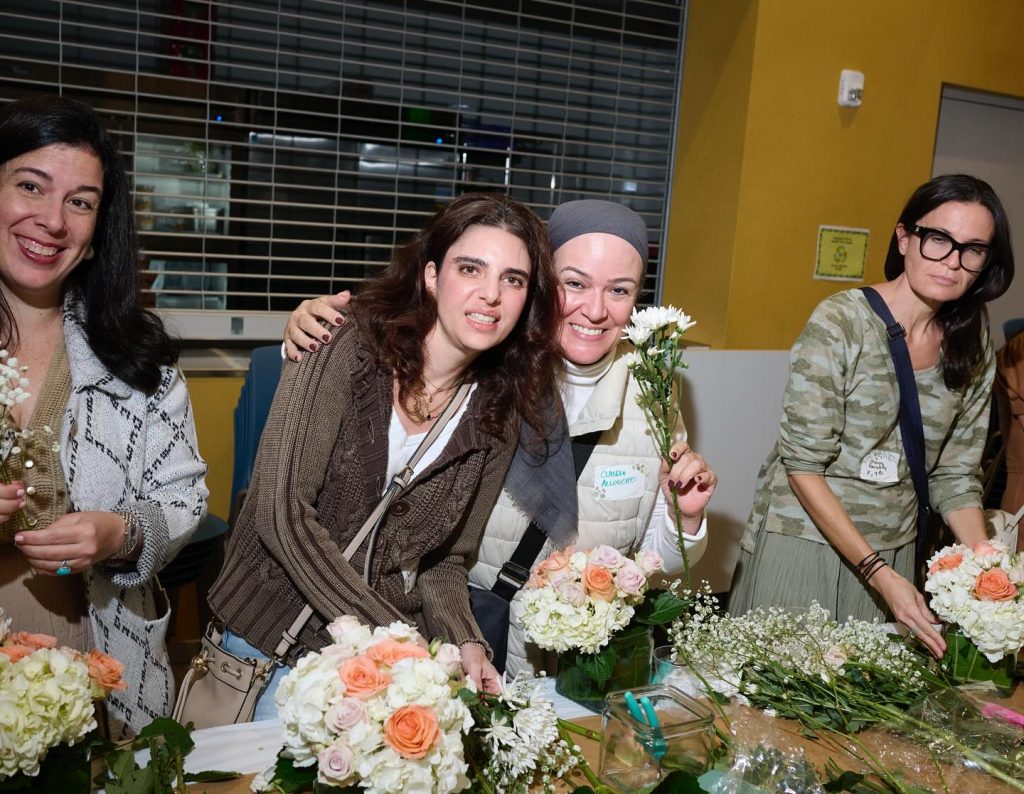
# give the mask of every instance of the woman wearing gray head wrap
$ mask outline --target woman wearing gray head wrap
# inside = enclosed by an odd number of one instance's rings
[[[682,568],[675,525],[666,507],[666,496],[673,490],[679,497],[688,557],[692,564],[703,552],[707,535],[703,512],[715,488],[717,476],[686,443],[686,432],[680,419],[671,470],[662,463],[636,399],[639,390],[624,361],[629,345],[620,341],[641,289],[647,255],[647,228],[642,218],[629,208],[611,201],[583,200],[564,203],[553,211],[548,226],[555,254],[555,268],[563,288],[563,315],[559,338],[566,366],[562,395],[570,437],[599,432],[597,443],[577,483],[578,523],[560,503],[571,501],[573,471],[545,464],[532,469],[517,456],[492,514],[470,575],[471,584],[490,589],[502,565],[512,557],[532,517],[549,537],[541,556],[571,543],[584,550],[604,543],[630,555],[642,549],[661,554],[667,573],[678,573]],[[291,316],[286,331],[286,351],[292,357],[331,338],[317,319],[339,324],[347,298],[345,293],[304,302]],[[542,652],[525,642],[512,609],[507,666],[509,674],[552,666]]]

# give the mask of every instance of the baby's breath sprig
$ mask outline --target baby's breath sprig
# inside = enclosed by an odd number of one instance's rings
[[[0,475],[5,483],[9,483],[11,478],[7,462],[10,455],[21,453],[21,448],[17,443],[28,438],[25,433],[30,432],[19,430],[11,414],[13,408],[23,402],[31,396],[27,389],[29,381],[25,374],[28,368],[24,366],[19,367],[17,358],[9,355],[7,349],[0,349],[0,442],[2,446],[0,457]]]

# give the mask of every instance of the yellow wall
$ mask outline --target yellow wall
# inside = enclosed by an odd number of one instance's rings
[[[816,303],[834,291],[857,284],[812,280],[818,224],[870,228],[867,282],[878,281],[895,218],[911,190],[930,177],[942,86],[948,84],[1019,96],[1024,95],[1024,52],[1018,33],[1024,26],[1024,3],[1008,0],[862,0],[853,4],[813,0],[692,0],[689,13],[676,164],[666,259],[665,301],[681,306],[699,321],[690,338],[724,348],[789,348]],[[839,108],[836,101],[839,73],[845,67],[866,73],[862,108]]]
[[[225,519],[229,517],[231,478],[232,480],[234,435],[233,414],[243,382],[243,377],[204,377],[192,375],[187,377],[194,413],[200,452],[208,464],[207,485],[210,490],[209,512]]]

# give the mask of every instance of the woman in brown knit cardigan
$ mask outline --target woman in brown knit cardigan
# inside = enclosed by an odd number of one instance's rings
[[[521,419],[543,434],[542,408],[555,394],[558,288],[544,225],[527,207],[507,197],[469,194],[449,202],[408,244],[397,249],[388,270],[365,286],[353,303],[355,322],[346,325],[335,342],[298,363],[286,362],[260,445],[253,480],[229,546],[225,566],[210,595],[211,607],[226,625],[224,648],[241,655],[269,657],[306,603],[314,609],[288,662],[331,641],[324,627],[337,616],[349,613],[374,626],[398,620],[415,623],[426,637],[439,636],[461,646],[464,670],[483,688],[495,691],[499,681],[469,607],[465,559],[476,547],[517,445]],[[422,438],[463,382],[474,390],[417,467],[409,487],[393,503],[378,532],[368,537],[348,561],[341,554],[378,502],[390,478],[406,464]],[[257,704],[256,719],[274,716],[273,694],[281,667]]]

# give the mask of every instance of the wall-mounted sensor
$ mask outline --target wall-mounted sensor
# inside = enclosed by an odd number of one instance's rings
[[[839,106],[846,107],[858,107],[861,105],[864,85],[864,73],[856,71],[843,69],[841,72],[839,84],[838,99]]]

